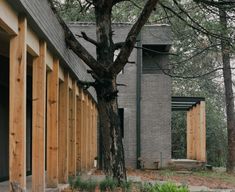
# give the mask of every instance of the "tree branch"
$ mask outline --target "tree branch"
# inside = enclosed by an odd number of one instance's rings
[[[114,74],[118,74],[122,69],[128,61],[128,59],[133,49],[136,42],[137,36],[140,32],[142,28],[147,21],[151,13],[155,8],[155,7],[158,2],[158,0],[148,0],[143,9],[141,14],[136,22],[132,27],[128,34],[124,44],[114,63],[109,67],[109,70]]]
[[[105,73],[106,71],[106,69],[96,61],[96,59],[82,46],[77,40],[75,36],[60,16],[55,7],[53,3],[53,0],[48,0],[52,10],[56,16],[59,22],[64,30],[66,42],[70,49],[71,48],[74,52],[74,53],[78,55],[95,73],[100,74]]]
[[[95,87],[97,83],[95,82],[91,82],[85,81],[77,80],[77,83],[85,90],[86,90],[90,87],[92,86]]]
[[[91,38],[87,36],[88,35],[84,32],[81,32],[81,35],[77,35],[79,34],[75,35],[77,36],[84,39],[97,47],[99,46],[98,42]]]

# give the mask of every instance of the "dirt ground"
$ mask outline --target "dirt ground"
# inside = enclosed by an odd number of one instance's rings
[[[128,170],[127,172],[128,176],[131,176],[140,177],[142,181],[146,181],[147,182],[150,180],[165,181],[169,181],[186,185],[197,186],[204,186],[213,189],[235,189],[235,174],[228,174],[223,171],[204,171],[184,172],[180,172],[169,170]],[[103,174],[99,171],[97,171],[93,174],[98,174],[96,175]]]

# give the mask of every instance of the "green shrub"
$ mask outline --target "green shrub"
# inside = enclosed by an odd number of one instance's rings
[[[162,184],[157,184],[153,185],[149,191],[150,192],[189,192],[188,188],[185,186],[178,186],[172,183],[166,183]]]
[[[132,186],[132,182],[130,181],[126,181],[121,183],[121,187],[123,192],[131,192]]]
[[[85,181],[81,180],[81,179],[79,176],[75,178],[73,177],[69,177],[68,181],[71,189],[73,190],[71,191],[77,190],[87,192],[94,192],[97,185],[97,182],[96,182],[92,180]]]
[[[100,182],[99,187],[101,191],[102,192],[104,192],[108,190],[109,191],[114,191],[114,189],[118,186],[118,182],[115,180],[111,178],[107,177],[106,179]]]

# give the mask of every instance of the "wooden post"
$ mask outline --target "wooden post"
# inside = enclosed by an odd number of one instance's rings
[[[81,171],[81,149],[82,141],[81,143],[82,138],[81,134],[83,133],[81,132],[83,120],[82,117],[82,94],[80,90],[79,91],[79,96],[77,98],[77,116],[76,133],[76,167],[77,171]]]
[[[208,161],[207,160],[206,155],[206,116],[205,105],[205,101],[201,101],[200,104],[200,131],[201,139],[200,137],[201,147],[201,151],[200,160],[204,162]]]
[[[47,187],[50,188],[56,188],[58,185],[58,116],[59,94],[59,60],[57,59],[53,59],[53,71],[52,71],[48,73],[47,86]]]
[[[39,57],[35,58],[33,64],[33,102],[32,107],[33,105],[32,130],[32,192],[40,192],[45,190],[45,107],[46,101],[45,103],[46,97],[46,43],[41,41],[40,44],[40,53]]]
[[[59,139],[59,155],[58,153],[59,159],[59,164],[58,162],[59,170],[59,174],[58,172],[59,178],[59,183],[67,183],[68,175],[68,136],[69,116],[69,74],[65,72],[64,78],[64,82],[60,84],[59,91]]]
[[[97,136],[98,126],[97,124],[98,112],[95,104],[94,109],[94,132],[95,136],[94,134],[95,140],[95,147],[94,145],[95,153],[94,151],[95,157],[98,157],[98,152],[97,154],[98,146],[98,134]],[[97,167],[98,165],[98,160],[97,162]]]
[[[195,130],[196,140],[195,144],[196,156],[196,160],[200,160],[201,158],[201,141],[200,126],[200,104],[197,104],[196,107],[196,117],[195,115],[196,121],[196,126]]]
[[[192,130],[191,125],[191,115],[192,111],[190,108],[188,112],[187,110],[187,159],[191,159],[192,158],[191,143],[191,138],[192,140],[191,135],[191,128]]]
[[[75,176],[76,174],[76,85],[76,81],[73,81],[72,84],[72,90],[70,90],[69,108],[70,112],[69,132],[69,148],[68,157],[69,161],[68,166],[69,176]]]
[[[88,112],[87,119],[88,117],[87,132],[87,145],[88,143],[87,150],[87,160],[88,158],[87,167],[89,169],[91,169],[91,144],[92,140],[91,135],[91,105],[90,98],[88,95]]]
[[[85,153],[86,153],[85,149],[86,145],[85,130],[86,120],[85,122],[86,111],[86,107],[85,96],[83,91],[81,91],[81,103],[82,101],[81,106],[82,104],[81,113],[81,169],[82,171],[85,170],[85,163],[86,159],[84,158],[86,158]]]
[[[88,167],[89,163],[89,99],[87,94],[85,98],[86,102],[86,108],[85,119],[85,123],[86,121],[84,128],[85,126],[85,137],[86,139],[85,152],[86,150],[85,155],[85,169],[88,170],[89,166]]]
[[[17,183],[23,191],[26,191],[26,72],[26,40],[27,22],[25,17],[19,17],[19,35],[15,36],[10,39],[10,96],[9,103],[10,101],[9,124],[9,176],[10,184]],[[10,191],[14,190],[10,186]]]
[[[92,100],[91,103],[91,107],[92,105],[91,112],[91,167],[95,167],[94,166],[93,162],[94,164],[95,151],[94,146],[95,148],[95,136],[94,121],[94,112],[95,108],[94,110],[94,104]]]

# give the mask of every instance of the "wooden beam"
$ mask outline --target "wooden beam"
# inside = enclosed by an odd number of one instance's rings
[[[32,127],[32,192],[39,192],[44,191],[45,187],[45,118],[45,114],[46,82],[46,43],[42,41],[40,43],[39,57],[36,57],[33,62],[33,100],[32,104],[33,108]]]
[[[76,88],[77,84],[75,80],[73,80],[72,83],[72,90],[70,90],[70,94],[69,107],[70,112],[69,129],[69,151],[68,155],[69,163],[68,169],[69,173],[69,176],[75,176],[76,174],[76,122],[77,114],[76,107],[77,103],[76,105]]]
[[[83,107],[82,103],[81,90],[80,91],[78,87],[79,95],[78,97],[77,95],[77,117],[76,121],[77,119],[76,128],[76,166],[77,172],[80,171],[81,171],[81,149],[82,141],[81,143],[82,138],[81,133],[82,135],[82,131],[81,130],[83,125],[83,121],[82,114],[83,116],[82,110],[83,112],[82,105]]]
[[[27,45],[27,51],[33,56],[35,56],[33,57],[39,56],[40,52],[40,44],[39,40],[37,36],[29,26],[28,25],[27,32],[27,41],[26,39]]]
[[[59,78],[63,83],[65,78],[65,77],[63,68],[60,66],[59,67]]]
[[[64,82],[60,84],[59,91],[59,175],[59,183],[67,183],[68,177],[68,137],[69,117],[69,74],[67,73],[65,73],[64,78]]]
[[[54,60],[53,56],[49,50],[47,50],[46,61],[47,69],[48,71],[52,71],[53,70]]]
[[[59,96],[59,60],[54,58],[53,61],[53,71],[49,72],[47,77],[47,187],[50,188],[56,188],[58,185],[58,122]]]
[[[10,96],[9,100],[10,104],[9,123],[9,177],[10,183],[17,183],[23,191],[26,191],[26,73],[26,40],[27,22],[25,17],[19,16],[19,31],[18,35],[11,38],[10,41]],[[10,190],[12,191],[12,187]]]

